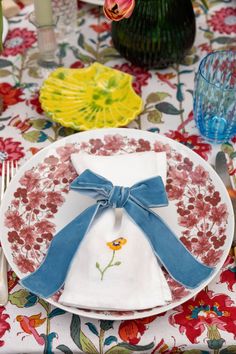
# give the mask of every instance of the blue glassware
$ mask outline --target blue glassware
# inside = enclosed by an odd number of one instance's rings
[[[236,135],[236,51],[216,51],[218,52],[213,52],[204,57],[200,63],[198,71],[195,79],[194,102],[194,118],[201,134],[205,139],[215,143],[221,143],[227,141],[235,135]]]

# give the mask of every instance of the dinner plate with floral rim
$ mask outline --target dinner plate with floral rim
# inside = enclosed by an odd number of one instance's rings
[[[234,216],[231,202],[228,194],[220,178],[208,163],[187,147],[162,135],[140,130],[121,128],[113,128],[87,131],[68,136],[50,145],[36,154],[26,163],[19,170],[12,180],[3,199],[0,212],[1,244],[10,265],[20,279],[34,271],[41,263],[53,237],[67,223],[77,216],[79,199],[72,197],[69,191],[69,186],[76,174],[70,160],[70,154],[82,150],[94,155],[106,155],[130,153],[145,151],[165,151],[167,156],[167,179],[166,188],[170,206],[158,209],[158,213],[172,228],[184,244],[196,258],[205,264],[214,267],[214,273],[199,286],[190,290],[177,283],[163,270],[172,293],[172,301],[164,306],[135,311],[105,311],[81,309],[62,305],[58,302],[61,292],[57,293],[46,301],[67,311],[87,317],[114,320],[134,319],[161,313],[178,306],[195,295],[213,279],[221,268],[227,256],[232,243],[234,227]],[[85,207],[81,205],[81,211]]]

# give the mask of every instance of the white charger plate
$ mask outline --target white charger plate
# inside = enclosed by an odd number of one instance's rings
[[[7,260],[20,279],[30,273],[40,265],[52,238],[63,226],[77,216],[79,200],[68,192],[70,183],[76,176],[70,161],[70,154],[81,149],[92,154],[109,154],[130,153],[138,151],[166,151],[167,155],[168,168],[167,183],[166,187],[170,203],[168,207],[158,209],[159,215],[169,224],[191,252],[201,261],[206,264],[215,267],[214,273],[199,286],[192,290],[187,289],[176,282],[167,274],[165,275],[172,292],[173,299],[168,305],[140,311],[102,311],[82,309],[61,305],[58,301],[60,293],[55,294],[52,298],[46,299],[49,303],[73,313],[93,318],[116,320],[132,319],[139,318],[161,313],[177,306],[188,300],[209,284],[221,268],[227,256],[232,243],[234,227],[234,214],[229,196],[220,178],[207,162],[187,147],[164,136],[157,134],[139,130],[120,128],[114,129],[102,129],[84,132],[66,137],[50,145],[38,153],[22,166],[8,187],[1,205],[0,217],[1,241]],[[58,206],[44,201],[52,190],[58,192],[59,198]],[[33,207],[34,202],[30,197],[30,193],[43,191],[45,195],[42,200]],[[48,220],[53,224],[48,228],[35,226],[36,222]],[[81,212],[86,206],[80,204]],[[26,232],[25,225],[29,227]]]

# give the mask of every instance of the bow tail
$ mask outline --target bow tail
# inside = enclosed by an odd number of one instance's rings
[[[194,288],[201,284],[213,271],[213,269],[199,262],[187,249],[160,217],[152,211],[148,210],[129,200],[124,207],[126,211],[147,237],[155,254],[172,277],[178,282],[188,288]]]
[[[46,298],[51,296],[63,286],[71,262],[83,238],[88,230],[98,211],[102,207],[99,203],[91,206],[62,229],[53,239],[48,250],[46,257],[38,269],[21,280],[20,283],[26,288],[38,296]]]

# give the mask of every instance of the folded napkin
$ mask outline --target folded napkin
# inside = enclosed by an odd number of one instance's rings
[[[43,262],[37,270],[21,280],[21,284],[34,293],[43,297],[49,297],[65,284],[65,289],[61,299],[62,303],[75,306],[103,309],[116,309],[122,310],[146,308],[163,304],[171,298],[169,290],[162,273],[154,256],[161,262],[172,277],[188,288],[195,288],[213,273],[213,269],[199,262],[186,248],[171,229],[151,208],[159,208],[168,205],[168,200],[161,175],[166,167],[166,162],[162,167],[163,157],[153,152],[139,155],[126,155],[110,157],[92,157],[88,155],[81,154],[71,157],[79,175],[71,184],[71,189],[91,197],[97,201],[61,229],[53,239]],[[85,204],[85,200],[80,199],[80,204]]]
[[[134,223],[126,213],[122,210],[117,213],[117,209],[108,209],[95,220],[83,240],[72,262],[65,284],[64,290],[59,301],[65,305],[86,308],[118,310],[137,310],[162,305],[171,300],[170,290],[160,267],[148,241],[141,230]],[[147,152],[112,156],[99,156],[89,155],[85,153],[73,154],[71,160],[78,174],[88,169],[110,180],[113,184],[128,187],[139,181],[159,175],[166,181],[166,157],[165,153]]]

